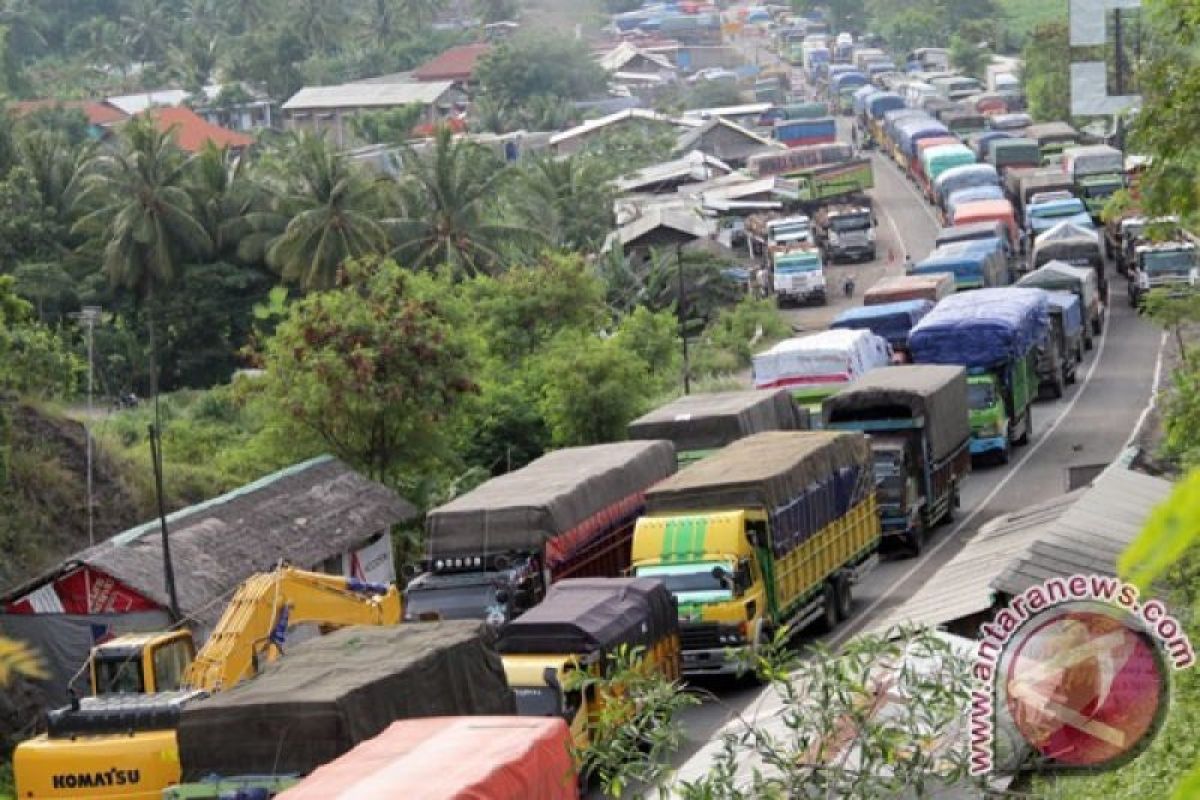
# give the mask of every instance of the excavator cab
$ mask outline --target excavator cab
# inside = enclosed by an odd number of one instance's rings
[[[96,696],[152,693],[177,690],[181,687],[187,669],[195,657],[195,645],[191,632],[186,630],[166,632],[124,634],[93,648],[90,659],[91,693]]]

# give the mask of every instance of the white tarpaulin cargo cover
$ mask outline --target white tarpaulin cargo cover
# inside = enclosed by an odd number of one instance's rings
[[[886,340],[868,331],[859,329],[835,329],[803,337],[784,340],[768,350],[755,356],[753,360],[754,384],[756,388],[765,388],[812,384],[849,382],[877,367],[887,366],[891,362],[892,352]]]

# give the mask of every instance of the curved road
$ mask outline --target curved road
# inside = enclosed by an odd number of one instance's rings
[[[1069,469],[1112,462],[1126,446],[1150,398],[1162,340],[1160,332],[1133,312],[1125,302],[1125,280],[1110,269],[1109,284],[1114,304],[1110,307],[1104,333],[1079,369],[1079,379],[1060,400],[1034,405],[1034,435],[1029,446],[1016,450],[1010,466],[977,469],[965,482],[956,523],[933,531],[920,559],[888,558],[857,587],[854,615],[826,640],[835,647],[880,618],[936,576],[938,569],[954,556],[985,522],[999,515],[1051,499],[1068,491]],[[904,252],[919,260],[931,251],[938,225],[934,214],[892,161],[874,153],[876,186],[872,194],[880,224],[881,260],[865,265],[832,266],[831,286],[841,286],[845,272],[852,270],[860,293],[884,275],[902,272]],[[673,761],[679,766],[710,740],[733,718],[755,706],[762,691],[725,683],[703,684],[717,696],[683,715],[687,743]],[[860,302],[857,297],[848,300],[837,293],[829,307],[784,311],[797,330],[822,330],[840,309]],[[886,261],[889,247],[895,261]]]

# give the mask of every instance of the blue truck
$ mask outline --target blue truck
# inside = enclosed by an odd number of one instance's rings
[[[956,242],[938,247],[930,256],[914,265],[909,274],[952,273],[955,277],[955,290],[959,292],[976,289],[1004,286],[1010,282],[1008,261],[1002,243],[998,240],[982,239]]]
[[[829,327],[836,329],[860,329],[867,330],[887,340],[895,352],[907,353],[908,339],[911,329],[935,306],[931,301],[924,299],[916,299],[896,302],[850,308],[840,312]]]
[[[944,299],[915,326],[909,337],[909,349],[915,363],[959,365],[967,369],[971,427],[970,453],[977,458],[997,456],[1001,463],[1008,463],[1012,446],[1027,444],[1032,433],[1032,404],[1039,383],[1036,372],[1037,346],[1048,336],[1049,304],[1046,291],[1008,287],[955,294]]]

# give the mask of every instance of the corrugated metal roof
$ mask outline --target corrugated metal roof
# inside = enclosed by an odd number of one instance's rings
[[[454,85],[449,81],[426,82],[377,84],[365,83],[352,83],[329,86],[304,87],[282,106],[283,110],[353,108],[402,106],[410,103],[433,104]]]
[[[639,218],[632,221],[610,234],[604,246],[604,252],[616,244],[623,248],[645,236],[656,229],[661,228],[676,232],[680,236],[672,238],[686,238],[697,239],[715,236],[717,231],[715,222],[701,216],[694,210],[680,208],[652,206]]]
[[[663,70],[674,71],[674,66],[666,56],[655,53],[647,52],[628,42],[623,42],[612,50],[602,56],[599,60],[600,66],[608,72],[615,72],[620,71],[629,63],[640,56]]]
[[[676,146],[678,150],[691,150],[697,147],[706,134],[718,127],[725,127],[741,135],[755,144],[763,147],[776,149],[779,143],[758,134],[724,117],[713,117],[700,123],[681,135]]]
[[[1015,595],[1049,578],[1081,573],[1116,575],[1116,559],[1141,530],[1153,508],[1167,498],[1173,487],[1172,482],[1123,469],[1111,467],[1101,474],[1079,500],[1058,519],[1048,532],[990,582],[992,588],[1008,595]]]
[[[575,127],[557,134],[550,139],[551,146],[598,131],[613,124],[633,119],[651,122],[657,122],[680,126],[692,127],[698,125],[698,121],[690,120],[678,120],[651,110],[636,108],[627,109],[599,118],[587,121]]]
[[[872,632],[880,632],[901,624],[922,624],[936,627],[988,609],[992,605],[993,593],[990,582],[1034,542],[1046,534],[1050,527],[1087,491],[1082,489],[1015,513],[998,517],[985,524],[960,552],[938,571],[936,575],[908,599],[870,627]]]
[[[635,191],[641,188],[679,179],[689,178],[697,182],[710,179],[715,175],[726,175],[732,172],[732,168],[721,161],[698,151],[692,151],[681,158],[656,164],[618,178],[612,181],[613,187],[622,192]]]

